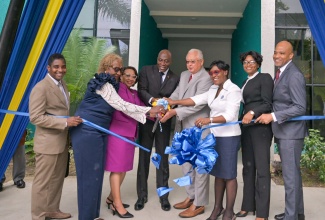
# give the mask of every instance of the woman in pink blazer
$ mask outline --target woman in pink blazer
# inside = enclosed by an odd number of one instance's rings
[[[127,171],[133,170],[133,165],[135,146],[114,136],[110,135],[108,136],[106,157],[105,170],[111,172],[110,177],[111,192],[106,201],[109,206],[112,205],[113,214],[117,213],[120,218],[132,218],[133,216],[125,208],[129,207],[127,204],[123,204],[121,200],[120,189],[122,183],[125,177]],[[137,82],[138,73],[134,67],[129,66],[124,68],[120,78],[121,80],[118,93],[122,99],[133,104],[145,106],[144,104],[140,99],[136,90],[130,88]],[[115,111],[113,114],[110,130],[115,133],[120,135],[132,141],[135,141],[137,134],[137,128],[138,122],[120,111]]]

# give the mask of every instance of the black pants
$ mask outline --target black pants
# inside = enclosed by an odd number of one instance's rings
[[[243,198],[241,210],[246,211],[256,211],[256,217],[264,218],[268,218],[269,214],[270,198],[270,184],[271,180],[270,173],[270,148],[272,140],[273,134],[272,135],[271,125],[253,125],[249,126],[243,126],[241,139],[242,147],[243,178],[244,183],[243,194]]]
[[[169,144],[171,128],[171,120],[169,120],[165,123],[161,123],[162,129],[161,133],[159,124],[154,134],[152,130],[154,122],[149,120],[144,124],[139,124],[139,141],[142,146],[150,150],[150,153],[140,149],[139,152],[138,168],[137,173],[137,190],[138,198],[148,197],[148,179],[151,153],[154,141],[155,143],[155,152],[161,156],[161,160],[159,169],[156,169],[156,187],[168,187],[169,171],[168,155],[164,153],[166,148]],[[168,198],[168,193],[167,193],[160,198]]]

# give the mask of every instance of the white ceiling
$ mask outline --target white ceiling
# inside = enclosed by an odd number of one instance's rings
[[[157,24],[157,27],[161,30],[163,38],[184,40],[189,39],[231,39],[233,31],[235,30],[239,21],[243,16],[244,11],[249,0],[144,0],[150,11],[150,15],[153,17]]]

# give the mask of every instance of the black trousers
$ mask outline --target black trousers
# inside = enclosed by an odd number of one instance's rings
[[[168,155],[164,153],[166,148],[169,144],[171,128],[171,120],[169,120],[165,123],[161,123],[162,129],[161,133],[159,123],[155,132],[153,134],[152,129],[155,122],[149,120],[144,124],[139,124],[139,144],[146,148],[150,150],[150,153],[140,149],[139,152],[138,168],[137,173],[137,192],[138,198],[148,197],[148,179],[152,148],[155,142],[155,152],[161,156],[161,160],[159,169],[156,169],[156,187],[168,187],[169,171]],[[168,198],[168,193],[167,193],[160,198]]]
[[[242,148],[243,177],[244,184],[243,193],[243,198],[241,210],[246,211],[256,211],[256,217],[264,218],[268,218],[269,214],[270,198],[270,185],[271,181],[270,170],[270,148],[273,135],[271,125],[252,125],[250,126],[242,126],[242,134],[241,138]]]

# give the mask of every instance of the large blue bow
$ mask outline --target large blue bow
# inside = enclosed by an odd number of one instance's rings
[[[197,127],[190,127],[192,128],[185,129],[180,133],[176,132],[173,138],[172,146],[166,148],[165,154],[172,154],[173,156],[169,161],[170,164],[176,164],[181,165],[186,162],[192,164],[193,168],[196,168],[198,173],[202,174],[209,173],[213,167],[216,162],[218,155],[214,148],[216,141],[214,136],[211,132],[205,139],[201,139],[202,129]]]

